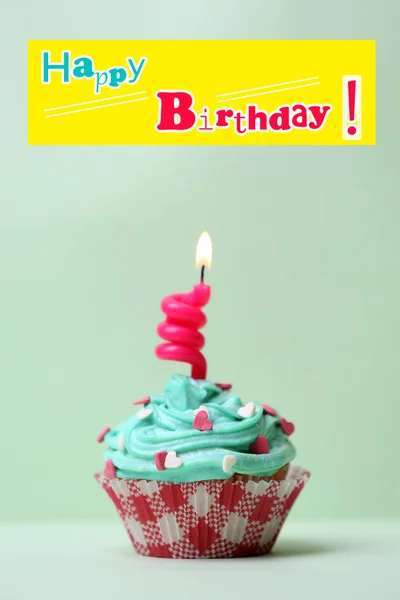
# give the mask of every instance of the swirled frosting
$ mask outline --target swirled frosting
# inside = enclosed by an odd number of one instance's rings
[[[278,414],[268,414],[259,403],[249,407],[248,414],[243,416],[243,403],[239,397],[230,391],[223,390],[215,384],[206,380],[197,380],[181,375],[173,375],[162,394],[151,396],[149,402],[115,428],[108,431],[103,438],[106,444],[105,460],[113,463],[117,477],[128,479],[148,479],[177,483],[216,479],[229,479],[234,473],[264,476],[272,475],[295,457],[295,450],[282,428],[283,421]],[[203,406],[208,413],[208,418],[212,423],[212,429],[203,431],[195,428],[194,423],[198,409],[203,410]],[[170,466],[160,468],[157,456],[165,457],[166,453],[178,457]],[[267,439],[267,453],[254,453],[254,443],[262,437]]]

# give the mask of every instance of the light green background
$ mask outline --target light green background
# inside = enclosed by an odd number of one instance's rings
[[[0,519],[11,520],[113,516],[113,508],[91,477],[102,465],[101,450],[94,441],[99,430],[131,414],[131,400],[161,391],[172,367],[155,359],[156,327],[161,318],[159,302],[167,293],[189,290],[197,278],[193,263],[197,235],[207,227],[214,241],[214,264],[208,280],[214,288],[206,333],[210,378],[231,382],[245,400],[261,400],[275,406],[298,426],[294,438],[300,463],[313,471],[313,477],[293,513],[298,517],[400,517],[399,457],[400,408],[399,389],[400,327],[398,153],[398,125],[390,113],[397,110],[400,89],[396,56],[399,50],[397,1],[246,1],[158,2],[74,0],[59,4],[38,0],[8,5],[5,31],[0,40],[3,62],[1,76],[8,89],[1,96],[1,224],[0,250],[1,272],[1,472]],[[376,147],[340,148],[278,148],[26,147],[26,39],[31,38],[164,38],[361,38],[378,39],[378,143]]]

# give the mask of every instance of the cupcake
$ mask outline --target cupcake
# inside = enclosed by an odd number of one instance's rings
[[[290,509],[309,477],[309,472],[291,465],[296,453],[290,439],[295,426],[269,406],[252,402],[243,403],[228,384],[220,384],[181,375],[173,375],[162,393],[136,401],[136,412],[116,427],[103,429],[97,439],[105,444],[105,469],[95,476],[114,504],[137,552],[147,556],[170,558],[217,558],[260,555],[271,550]]]

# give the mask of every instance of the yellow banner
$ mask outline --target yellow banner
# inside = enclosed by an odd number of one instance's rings
[[[369,41],[135,41],[35,41],[28,44],[28,140],[30,144],[51,145],[120,145],[125,144],[214,145],[375,145],[375,41]]]

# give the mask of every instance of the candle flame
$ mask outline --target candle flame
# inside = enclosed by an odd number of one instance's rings
[[[200,268],[204,266],[209,269],[211,268],[212,256],[212,244],[211,239],[207,231],[204,231],[201,235],[198,241],[196,251],[196,268]]]

